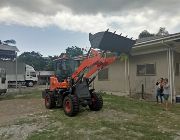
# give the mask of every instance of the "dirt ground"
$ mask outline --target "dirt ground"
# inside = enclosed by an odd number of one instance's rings
[[[0,125],[1,125],[13,122],[14,120],[25,117],[29,115],[30,115],[38,113],[44,112],[47,110],[44,107],[43,100],[41,99],[16,99],[12,100],[5,100],[0,102]]]
[[[45,122],[46,116],[42,114],[45,114],[46,110],[44,106],[43,101],[42,99],[15,99],[11,100],[4,100],[0,101],[0,140],[25,140],[28,136],[31,133],[40,129],[46,125],[46,120]],[[38,123],[38,119],[41,119],[40,123]],[[37,119],[37,114],[39,114],[38,117]]]

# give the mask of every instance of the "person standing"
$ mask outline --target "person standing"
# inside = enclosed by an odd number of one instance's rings
[[[159,102],[159,96],[160,98],[161,104],[163,102],[163,98],[162,100],[163,94],[163,83],[164,79],[163,78],[159,78],[161,79],[156,83],[157,88],[156,93],[156,99],[158,104]]]
[[[170,87],[168,81],[168,80],[166,77],[164,80],[163,87],[164,91],[163,89],[165,103],[165,109],[167,112],[168,108],[168,100],[170,91]]]

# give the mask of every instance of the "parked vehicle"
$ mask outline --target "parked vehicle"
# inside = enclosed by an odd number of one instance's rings
[[[16,62],[14,61],[0,61],[0,67],[5,69],[6,71],[6,80],[8,84],[8,86],[11,86],[16,85],[16,79],[18,83],[19,84],[24,85],[29,87],[33,87],[34,85],[35,84],[36,84],[38,79],[35,71],[33,67],[25,64],[25,63],[18,62],[17,65],[17,74],[16,71]]]
[[[7,91],[7,85],[6,76],[6,72],[4,68],[0,68],[0,95],[6,93]]]

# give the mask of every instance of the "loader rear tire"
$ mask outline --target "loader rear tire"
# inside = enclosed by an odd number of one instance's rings
[[[90,110],[94,111],[98,111],[102,109],[103,105],[103,100],[101,95],[96,93],[91,93],[91,96],[92,104],[89,105]]]
[[[50,94],[46,94],[45,99],[45,106],[47,109],[51,109],[55,107],[56,105],[56,103],[54,97]]]
[[[70,117],[74,116],[79,112],[79,108],[78,97],[74,95],[68,95],[64,98],[63,103],[63,108],[66,115]]]

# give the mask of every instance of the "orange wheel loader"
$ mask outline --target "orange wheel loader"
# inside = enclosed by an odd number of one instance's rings
[[[108,30],[104,32],[99,32],[93,35],[89,33],[89,40],[91,44],[91,47],[87,55],[78,67],[79,61],[71,59],[65,59],[59,60],[56,66],[56,70],[60,72],[59,73],[50,77],[50,88],[43,91],[42,96],[45,101],[45,107],[49,109],[53,108],[57,106],[63,107],[64,113],[68,116],[75,116],[79,111],[80,105],[84,107],[89,106],[90,110],[94,111],[98,111],[102,109],[103,105],[103,100],[101,95],[95,92],[95,89],[91,85],[95,79],[98,72],[104,68],[111,64],[116,60],[117,56],[107,57],[106,54],[108,52],[114,52],[118,54],[123,53],[129,53],[130,50],[135,43],[135,40],[130,39],[114,33],[110,32]]]

